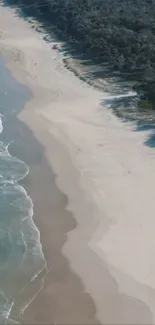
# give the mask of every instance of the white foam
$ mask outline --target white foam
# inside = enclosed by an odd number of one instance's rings
[[[2,133],[3,129],[2,119],[1,118],[1,114],[0,117],[0,133]]]
[[[21,315],[23,315],[25,311],[29,306],[32,302],[34,300],[44,287],[44,276],[42,279],[42,284],[36,293],[29,302],[25,305],[21,311]],[[46,266],[46,264],[31,280],[30,282],[34,281],[38,276],[44,269]]]
[[[25,189],[20,185],[18,183],[19,180],[24,179],[29,172],[29,168],[28,167],[24,162],[19,159],[15,157],[12,158],[15,158],[14,163],[15,163],[16,158],[18,163],[21,161],[22,165],[23,163],[27,167],[17,180],[13,178],[9,180],[5,179],[1,174],[0,177],[0,182],[5,184],[3,184],[4,188],[8,184],[15,186],[18,191],[19,189],[19,192],[24,194],[25,198],[25,200],[29,201],[28,204],[29,208],[26,215],[25,214],[25,218],[22,219],[22,222],[27,219],[28,225],[30,221],[30,223],[29,227],[35,231],[36,235],[36,243],[35,243],[37,251],[40,255],[40,257],[43,261],[44,266],[40,269],[39,269],[37,273],[33,274],[29,282],[22,289],[23,292],[25,289],[29,284],[29,283],[33,281],[47,265],[43,252],[42,247],[40,240],[40,232],[33,220],[33,213],[34,215],[33,206],[33,202],[29,195],[27,193]],[[0,306],[0,323],[3,323],[7,321],[10,321],[9,318],[12,308],[14,304],[14,297],[11,302],[7,303],[7,297],[5,298],[6,302],[4,306]],[[9,151],[9,147],[13,141],[13,140],[6,145],[3,144],[3,142],[0,142],[1,148],[0,156],[4,161],[4,155],[6,158],[12,157]],[[27,250],[26,236],[23,231],[21,231],[22,237],[23,242]],[[38,291],[31,300],[27,304],[22,312],[26,309],[38,293]],[[2,120],[0,116],[0,133],[2,133],[3,129]],[[26,255],[24,252],[23,257],[22,261],[23,259],[23,262]],[[12,319],[10,323],[16,323]],[[43,288],[41,286],[41,288],[39,291]],[[43,287],[43,283],[42,281],[42,285]],[[4,292],[3,295],[5,296]],[[33,250],[32,253],[33,255]]]
[[[136,97],[137,95],[138,94],[134,91],[130,91],[124,94],[117,95],[113,95],[109,94],[107,97],[105,94],[104,100],[111,99],[118,99],[132,97]]]

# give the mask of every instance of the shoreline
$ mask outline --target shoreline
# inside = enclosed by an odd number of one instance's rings
[[[66,258],[62,253],[59,245],[63,246],[63,242],[67,241],[67,233],[76,227],[76,222],[69,211],[65,208],[67,204],[67,197],[57,189],[54,179],[57,178],[53,173],[50,165],[50,172],[46,161],[45,147],[40,142],[37,154],[39,159],[42,158],[45,162],[40,161],[39,166],[46,180],[41,178],[36,167],[32,165],[31,158],[35,160],[35,149],[38,142],[37,137],[34,136],[32,131],[20,117],[24,109],[17,116],[19,123],[14,120],[15,132],[13,135],[17,140],[10,147],[10,152],[26,163],[30,168],[29,174],[20,182],[34,202],[34,212],[33,219],[37,228],[39,229],[41,237],[41,242],[48,268],[48,274],[44,273],[40,272],[39,277],[33,285],[33,288],[29,287],[23,297],[19,296],[16,301],[11,313],[10,318],[18,322],[19,321],[24,324],[40,323],[55,324],[55,323],[66,324],[96,324],[100,323],[96,317],[96,309],[92,298],[86,290],[83,281],[72,270]],[[46,129],[47,127],[47,122],[37,121],[42,133],[44,141],[50,141],[50,146],[52,140],[57,154],[59,145],[61,153],[63,148],[53,136],[47,137],[48,133]],[[49,206],[53,203],[55,213],[55,205],[61,204],[57,209],[60,216],[58,222],[53,219],[52,223],[48,220],[49,216],[47,215],[44,221],[40,215],[40,210],[51,211],[53,216],[52,206],[46,207],[46,200]],[[23,315],[18,314],[27,300],[40,285],[45,276],[45,282],[47,281],[41,293],[39,292],[34,300],[25,310]],[[50,244],[47,233],[53,224],[56,229],[56,236]],[[12,56],[12,52],[1,48],[7,63],[6,65],[12,73],[13,70],[7,60],[7,55]],[[51,195],[47,200],[43,196],[47,191],[46,186],[51,177],[51,183],[47,187],[49,191],[47,194],[51,191],[52,195],[54,190],[54,200]],[[42,194],[37,191],[37,195],[35,195],[36,188],[44,183],[45,187],[42,191]],[[51,296],[46,298],[47,285],[51,287]],[[25,140],[24,149],[19,145],[18,138],[20,134],[22,146]],[[31,137],[27,141],[27,133],[31,133]],[[36,99],[34,95],[29,105]],[[61,205],[64,205],[64,209],[61,213]],[[56,260],[56,265],[53,267],[53,260]],[[52,283],[56,287],[53,293]],[[51,250],[52,254],[49,259],[49,250]],[[16,79],[21,83],[19,75]],[[18,123],[23,125],[19,129]],[[51,236],[55,231],[51,229]],[[16,136],[16,123],[18,132]],[[31,149],[30,143],[34,141]],[[62,233],[63,227],[65,230],[64,234]],[[45,305],[49,305],[49,311]],[[62,217],[65,218],[65,225],[63,220]],[[25,147],[28,152],[25,154]],[[29,131],[24,132],[25,128]],[[28,85],[25,81],[22,83]],[[30,163],[28,157],[30,157]],[[44,230],[46,227],[46,233]],[[37,160],[35,163],[38,164]],[[43,202],[41,203],[43,197]]]
[[[89,319],[81,322],[96,323],[96,317],[101,323],[114,324],[150,324],[155,322],[155,293],[154,264],[151,270],[151,274],[147,274],[149,268],[152,261],[151,248],[154,249],[153,238],[153,227],[154,197],[150,195],[154,188],[154,156],[148,148],[143,148],[142,141],[146,134],[131,132],[131,127],[122,125],[111,112],[100,106],[104,98],[104,94],[92,88],[74,76],[71,72],[66,70],[62,62],[62,56],[50,47],[52,46],[43,41],[41,34],[31,29],[30,25],[15,15],[15,11],[0,6],[0,29],[3,30],[0,41],[0,53],[6,60],[7,66],[18,81],[28,86],[33,94],[33,98],[20,113],[18,117],[29,129],[42,146],[45,157],[56,175],[55,181],[57,186],[67,199],[65,212],[74,216],[76,227],[70,228],[65,220],[61,219],[60,226],[66,228],[65,241],[62,246],[61,253],[68,262],[74,275],[81,279],[83,283],[83,299],[89,300],[89,307],[83,309],[83,317]],[[69,289],[64,296],[57,311],[60,318],[57,323],[80,323],[80,313],[75,303],[74,315],[69,314],[70,306],[65,304]],[[49,289],[45,286],[40,295],[49,303],[60,302],[57,296],[58,284],[61,292],[63,287],[60,279],[55,284],[56,292],[51,285]],[[45,237],[44,251],[47,241],[45,230],[51,227],[50,220],[43,221],[35,216],[35,222],[41,233],[41,243]],[[26,321],[33,318],[33,312],[40,312],[45,315],[47,311],[45,307],[41,310],[40,303],[37,297],[26,312],[27,316]],[[50,244],[50,252],[53,246],[57,249],[57,242]],[[77,292],[73,290],[72,295],[78,300]],[[140,234],[138,229],[142,219],[143,223]],[[148,223],[147,238],[143,237]],[[137,234],[139,234],[139,245],[136,246]],[[139,193],[139,185],[145,190]],[[147,247],[144,255],[139,253]],[[57,272],[62,270],[62,265],[59,265]],[[146,220],[147,213],[149,213],[150,219]],[[143,203],[137,205],[137,200]],[[57,322],[56,315],[53,322]],[[151,191],[147,193],[150,185]],[[139,266],[134,262],[138,260]],[[43,177],[42,182],[46,182]],[[66,317],[71,317],[69,321]],[[145,246],[149,242],[149,246]],[[94,302],[94,306],[90,296]]]
[[[71,214],[65,208],[67,204],[67,199],[65,195],[59,191],[55,184],[55,176],[44,155],[44,149],[33,136],[31,130],[22,122],[13,120],[14,130],[13,135],[15,140],[9,151],[14,154],[27,163],[30,167],[30,173],[20,182],[33,200],[34,206],[34,214],[33,219],[41,234],[41,241],[48,269],[47,273],[42,271],[30,287],[26,291],[16,299],[15,304],[11,313],[11,318],[23,324],[50,324],[59,323],[74,324],[77,322],[80,324],[100,324],[95,317],[96,312],[94,304],[90,296],[86,293],[82,282],[76,274],[71,270],[68,262],[61,252],[62,247],[67,239],[66,234],[76,227],[76,222]],[[37,292],[35,299],[31,303],[25,310],[23,315],[19,316],[19,311],[31,297]],[[38,289],[42,284],[44,281],[43,289],[37,293]],[[51,295],[47,292],[51,291]],[[53,144],[56,142],[53,139]],[[65,217],[65,223],[63,220]]]

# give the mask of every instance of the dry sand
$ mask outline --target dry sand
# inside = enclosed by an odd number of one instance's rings
[[[28,86],[33,91],[33,98],[20,113],[19,117],[32,131],[34,136],[44,148],[46,158],[56,176],[55,180],[58,187],[67,197],[66,213],[72,213],[77,223],[77,227],[72,218],[69,222],[65,215],[59,216],[59,227],[66,229],[67,233],[61,252],[68,261],[70,266],[70,270],[62,281],[64,266],[56,262],[56,274],[61,273],[61,277],[55,278],[52,272],[45,282],[44,288],[25,312],[25,322],[39,322],[37,314],[42,315],[41,322],[52,323],[97,323],[97,319],[103,324],[148,324],[155,323],[155,204],[154,196],[155,190],[155,156],[154,151],[144,146],[143,142],[147,134],[134,132],[134,127],[120,122],[116,117],[101,104],[107,95],[94,89],[80,80],[64,67],[62,55],[52,48],[52,44],[43,41],[42,35],[31,29],[30,24],[16,16],[15,11],[0,6],[0,52],[7,61],[7,65],[18,80]],[[52,251],[59,249],[60,232],[57,239],[57,229],[52,233],[52,222],[50,218],[37,217],[35,213],[35,219],[41,233],[41,238],[50,272],[52,265]],[[66,279],[72,284],[70,293],[70,284],[65,288]],[[34,186],[33,193],[39,191]],[[51,236],[55,236],[55,240],[50,240]],[[42,177],[43,186],[46,178]],[[74,308],[71,304],[72,298],[74,302]]]

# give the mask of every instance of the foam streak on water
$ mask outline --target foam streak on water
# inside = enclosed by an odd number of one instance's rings
[[[22,300],[22,295],[26,287],[36,278],[46,265],[40,241],[40,234],[38,229],[34,223],[32,218],[33,214],[33,202],[23,187],[17,183],[18,181],[24,178],[28,174],[29,170],[28,166],[22,161],[15,157],[11,156],[8,150],[10,143],[6,147],[0,140],[0,324],[8,323],[8,322],[12,308],[16,302],[16,299],[20,296]],[[2,133],[3,127],[1,119],[0,120],[0,133]],[[26,309],[30,302],[25,303],[27,304],[22,306],[22,310]],[[30,301],[37,295],[36,291],[33,298],[31,296]],[[9,323],[16,323],[12,320],[9,320]],[[41,290],[37,290],[38,293]]]
[[[2,133],[3,127],[2,123],[2,119],[0,117],[0,133]]]

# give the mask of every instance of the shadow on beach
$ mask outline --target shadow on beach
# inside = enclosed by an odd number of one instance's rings
[[[37,11],[30,5],[16,3],[16,0],[4,0],[0,2],[3,6],[15,8],[17,16],[21,17],[29,22],[32,28],[43,35],[43,38],[46,42],[51,43],[51,48],[56,42],[61,46],[57,50],[63,54],[63,59],[64,65],[83,81],[87,83],[91,86],[112,96],[116,95],[120,95],[119,99],[111,99],[111,104],[104,101],[102,101],[101,105],[107,104],[109,109],[111,109],[116,116],[120,118],[124,122],[133,122],[135,127],[134,131],[138,132],[143,130],[148,132],[147,138],[144,144],[152,148],[155,147],[155,131],[154,127],[155,123],[155,114],[154,110],[140,110],[138,106],[138,98],[130,96],[122,97],[126,94],[130,93],[135,82],[130,81],[130,76],[126,76],[123,78],[118,72],[112,72],[110,68],[106,63],[102,64],[90,55],[83,52],[83,49],[79,42],[75,40],[71,40],[62,34],[63,33],[53,25],[49,24],[49,16],[47,20]]]

